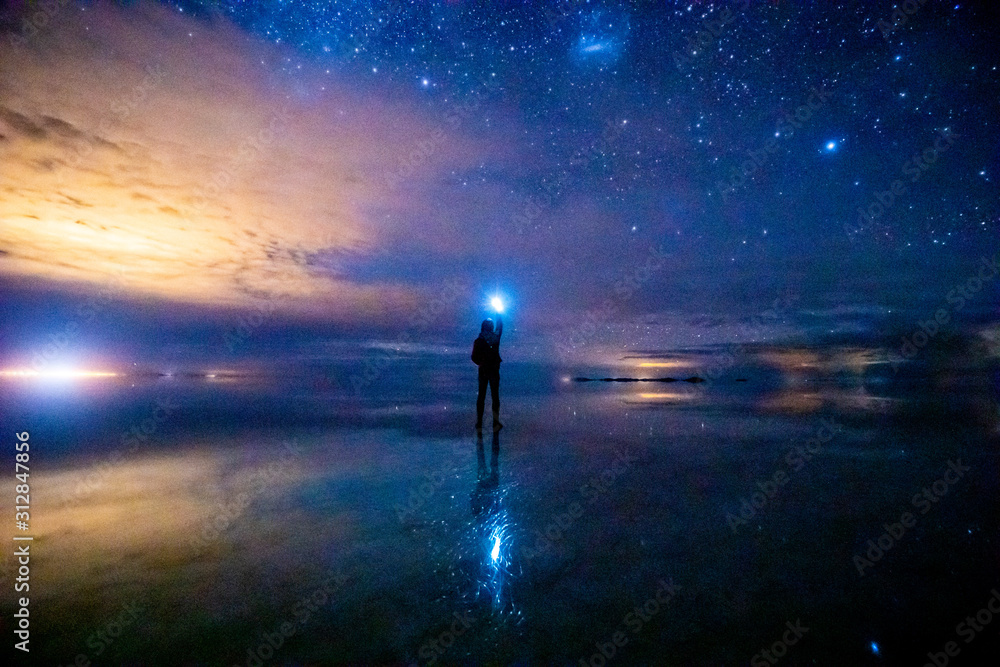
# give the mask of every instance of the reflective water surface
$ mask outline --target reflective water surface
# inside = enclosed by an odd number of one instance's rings
[[[32,658],[43,664],[319,665],[324,664],[773,664],[917,664],[955,640],[967,665],[996,648],[996,628],[985,627],[967,643],[955,626],[984,607],[1000,582],[997,507],[998,383],[996,365],[894,372],[876,365],[838,373],[753,369],[699,383],[576,383],[559,370],[505,363],[501,431],[474,431],[475,377],[464,364],[414,360],[356,393],[344,368],[276,373],[115,377],[60,384],[3,380],[4,427],[32,433]],[[15,561],[6,554],[3,570],[12,575]]]

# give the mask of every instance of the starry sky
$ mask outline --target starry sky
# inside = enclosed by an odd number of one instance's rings
[[[5,361],[29,358],[33,347],[96,299],[102,316],[88,319],[81,342],[96,354],[112,345],[124,356],[189,346],[220,347],[221,331],[248,313],[263,313],[257,336],[280,343],[290,335],[391,340],[405,330],[428,342],[459,342],[476,330],[489,294],[503,294],[524,355],[545,358],[560,346],[587,357],[755,340],[860,336],[913,327],[1000,249],[997,10],[991,3],[792,2],[788,0],[716,2],[315,2],[270,2],[3,3],[0,51],[0,286],[5,294]],[[961,321],[971,327],[996,318],[996,289],[990,285],[964,309]]]

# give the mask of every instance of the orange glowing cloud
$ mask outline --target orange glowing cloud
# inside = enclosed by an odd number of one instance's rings
[[[421,295],[403,282],[360,283],[315,261],[325,253],[365,254],[376,251],[399,230],[385,229],[375,218],[389,209],[405,219],[406,208],[420,205],[419,198],[386,186],[386,175],[398,168],[400,147],[413,145],[422,135],[439,137],[433,154],[408,176],[407,186],[435,179],[449,160],[472,159],[454,135],[435,133],[438,121],[369,94],[364,98],[323,70],[290,65],[291,52],[255,40],[222,20],[197,21],[160,6],[116,7],[100,4],[83,8],[68,7],[25,46],[0,45],[0,274],[99,285],[120,277],[132,293],[184,302],[242,306],[263,298],[309,312],[377,314],[411,306]]]

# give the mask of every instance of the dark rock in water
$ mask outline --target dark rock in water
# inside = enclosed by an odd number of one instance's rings
[[[745,378],[738,378],[734,381],[739,382],[746,382],[749,381]]]
[[[679,381],[675,378],[668,377],[664,377],[662,378],[658,378],[651,381],[653,381],[669,383],[670,382],[674,382]]]
[[[594,381],[590,378],[584,377],[576,377],[575,376],[574,381],[579,382],[587,382]]]
[[[695,376],[693,376],[683,380],[690,383],[698,383],[706,381],[702,378]]]

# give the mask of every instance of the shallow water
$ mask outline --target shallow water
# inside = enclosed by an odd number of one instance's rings
[[[997,369],[824,377],[747,371],[745,384],[728,375],[703,383],[576,383],[548,368],[505,363],[502,382],[504,429],[478,439],[473,428],[474,377],[462,363],[402,363],[356,395],[343,368],[205,378],[137,376],[59,386],[7,382],[4,386],[4,426],[32,433],[32,660],[69,665],[81,654],[95,664],[582,664],[769,665],[762,648],[783,664],[918,664],[956,640],[966,665],[995,649],[1000,619],[966,643],[955,625],[984,607],[1000,581],[997,503]],[[914,519],[877,561],[858,566],[868,549],[908,511]],[[927,486],[935,502],[913,500]]]

